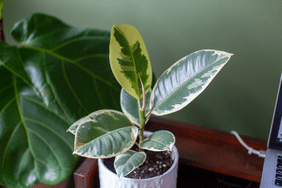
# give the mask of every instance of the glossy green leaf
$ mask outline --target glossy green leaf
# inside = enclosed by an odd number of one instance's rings
[[[124,114],[118,111],[112,110],[99,110],[88,115],[84,119],[79,125],[75,133],[75,143],[74,154],[90,158],[109,158],[120,154],[128,150],[133,146],[136,141],[138,133],[138,128],[132,124]]]
[[[200,50],[182,58],[163,73],[158,80],[152,91],[150,102],[150,106],[153,114],[160,116],[172,113],[182,109],[198,96],[210,83],[218,73],[229,60],[233,54],[221,51],[211,50]]]
[[[140,117],[140,105],[137,99],[136,99],[130,95],[123,89],[121,91],[121,107],[124,114],[128,117],[130,121],[136,125],[141,128]],[[149,91],[146,95],[146,103],[145,114],[147,115],[149,112],[149,108],[151,91],[149,89]],[[141,99],[141,105],[143,105],[143,99]]]
[[[30,187],[34,184],[42,182],[49,184],[56,184],[64,180],[71,175],[79,158],[73,154],[74,135],[65,132],[73,122],[85,116],[91,112],[103,108],[119,109],[120,86],[111,72],[109,61],[109,49],[110,33],[101,30],[73,28],[52,17],[40,14],[34,14],[23,19],[16,24],[12,31],[12,36],[20,43],[16,46],[12,46],[0,41],[0,144],[0,184],[10,187]]]
[[[126,24],[119,25],[114,25],[111,30],[110,53],[110,62],[113,73],[120,84],[130,95],[137,99],[141,99],[143,97],[142,93],[142,89],[141,85],[140,80],[141,79],[145,89],[146,93],[150,90],[151,86],[152,78],[152,70],[147,51],[143,40],[140,34],[136,28],[130,25]]]
[[[144,152],[138,152],[131,150],[128,151],[115,157],[114,166],[115,169],[118,176],[119,177],[123,177],[127,175],[131,172],[136,168],[143,164],[146,158],[146,153]]]
[[[146,149],[152,151],[163,151],[168,150],[172,151],[172,147],[174,146],[175,142],[175,138],[173,134],[171,132],[163,130],[159,130],[161,131],[157,131],[150,135],[144,140],[139,144],[139,147],[143,149]]]

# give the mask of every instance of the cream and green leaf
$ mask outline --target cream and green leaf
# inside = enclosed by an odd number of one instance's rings
[[[136,99],[130,95],[123,89],[122,88],[120,97],[121,99],[121,108],[123,112],[129,119],[129,120],[140,128],[141,128],[141,122],[140,113],[139,109],[141,108],[139,103],[137,99]],[[145,114],[147,115],[149,112],[149,107],[151,91],[149,91],[146,95],[146,100]],[[141,105],[143,105],[143,99],[141,99]]]
[[[83,117],[81,118],[75,122],[68,128],[67,132],[70,132],[75,135],[77,129],[80,124],[83,123],[83,122],[86,117]]]
[[[81,121],[75,133],[75,141],[74,154],[90,158],[106,158],[113,157],[122,153],[130,149],[134,144],[136,140],[138,132],[138,128],[133,125],[127,118],[125,115],[118,111],[112,110],[100,110],[90,114]]]
[[[143,164],[146,158],[146,153],[142,151],[141,152],[137,152],[132,150],[130,150],[116,157],[115,156],[114,167],[117,173],[118,177],[122,177],[127,175],[131,172],[136,168]]]
[[[177,62],[168,69],[161,75],[153,89],[150,101],[150,107],[154,115],[160,116],[172,113],[180,110],[186,106],[193,100],[201,93],[205,90],[205,89],[219,72],[228,61],[233,54],[221,51],[211,50],[200,50],[184,57]]]
[[[175,138],[173,134],[171,132],[163,130],[159,130],[161,131],[157,131],[150,135],[144,140],[139,144],[139,146],[140,148],[145,149],[152,151],[162,151],[169,150],[171,151],[173,146],[175,143]]]
[[[141,99],[143,97],[142,88],[140,81],[141,79],[145,89],[146,93],[150,90],[151,86],[152,78],[152,70],[148,54],[143,40],[140,34],[136,28],[130,25],[126,24],[122,24],[120,25],[114,25],[111,30],[110,53],[110,60],[111,68],[117,80],[124,89],[132,96],[137,99]]]

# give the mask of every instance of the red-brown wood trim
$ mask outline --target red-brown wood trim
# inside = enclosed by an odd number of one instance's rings
[[[94,184],[95,185],[96,185],[98,180],[98,161],[95,159],[85,159],[81,165],[79,167],[74,173],[74,175],[75,187],[82,188],[92,188]]]
[[[3,28],[3,19],[1,19],[0,22],[0,41],[5,41],[4,33]]]
[[[220,140],[230,143],[230,144],[241,145],[235,137],[235,136],[227,132],[216,129],[211,128],[197,125],[190,124],[178,121],[167,119],[156,117],[151,117],[151,118],[147,125],[146,126],[146,130],[151,130],[155,131],[164,129],[172,131],[174,134],[181,135],[188,135],[186,134],[196,135],[208,138]],[[255,148],[253,149],[265,150],[267,149],[266,145],[267,141],[262,139],[250,137],[248,136],[240,135],[241,137],[249,146]]]
[[[237,177],[257,182],[260,182],[263,164],[264,159],[253,154],[249,155],[246,150],[238,141],[235,136],[227,132],[202,126],[194,125],[177,121],[165,119],[157,117],[152,117],[146,126],[146,130],[155,131],[164,129],[173,132],[176,138],[176,145],[179,151],[181,161],[193,166]],[[267,141],[260,139],[247,136],[241,136],[247,145],[257,150],[266,150]]]

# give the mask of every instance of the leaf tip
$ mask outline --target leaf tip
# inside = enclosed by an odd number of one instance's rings
[[[230,57],[234,55],[235,54],[226,52],[229,56]]]

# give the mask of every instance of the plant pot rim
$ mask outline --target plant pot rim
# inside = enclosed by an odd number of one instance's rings
[[[178,151],[175,145],[174,145],[172,149],[172,155],[174,155],[174,160],[172,166],[164,173],[160,175],[148,178],[141,179],[137,179],[125,177],[121,177],[122,180],[133,180],[137,182],[141,182],[145,180],[153,180],[159,178],[161,176],[163,176],[167,174],[174,169],[178,165],[179,157]],[[103,162],[104,161],[100,158],[99,157],[98,161],[100,164],[101,165],[109,171],[109,173],[113,174],[117,176],[117,174],[108,169]],[[154,132],[147,131],[144,131],[144,136],[148,136]]]

